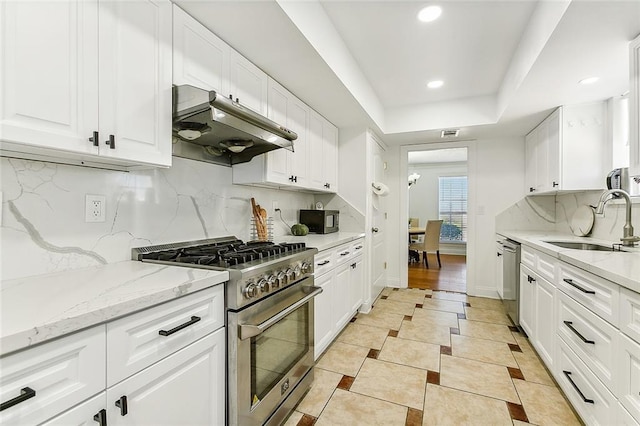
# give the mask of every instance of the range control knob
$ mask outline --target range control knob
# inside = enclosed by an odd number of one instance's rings
[[[296,265],[294,269],[294,274],[296,278],[300,277],[301,273],[301,265]]]
[[[260,290],[261,293],[267,293],[270,291],[271,287],[269,283],[266,279],[263,278],[258,281],[257,286]]]
[[[286,280],[286,276],[284,272],[283,271],[279,271],[276,277],[275,286],[276,287],[281,287],[285,285]]]
[[[301,268],[302,273],[306,273],[304,274],[311,272],[311,263],[305,262],[303,262]]]
[[[243,289],[243,294],[246,299],[250,299],[258,296],[259,292],[259,288],[254,283],[250,283]]]
[[[291,282],[294,276],[294,272],[291,268],[287,268],[285,272],[286,278],[287,278],[287,282]]]
[[[277,282],[276,277],[275,275],[271,275],[266,278],[266,279],[269,286],[272,290],[276,288],[277,288]]]

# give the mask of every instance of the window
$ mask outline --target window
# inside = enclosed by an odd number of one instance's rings
[[[440,238],[441,242],[467,242],[467,176],[439,176],[439,219],[443,220]]]

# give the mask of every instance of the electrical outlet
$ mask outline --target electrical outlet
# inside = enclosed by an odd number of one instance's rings
[[[106,197],[102,195],[93,195],[87,194],[85,201],[85,222],[105,222]]]

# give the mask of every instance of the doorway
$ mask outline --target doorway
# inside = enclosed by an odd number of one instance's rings
[[[467,259],[468,209],[468,156],[466,147],[428,149],[408,152],[407,164],[408,172],[407,221],[410,231],[408,261],[408,287],[463,293],[467,291]],[[441,221],[439,232],[431,227],[437,221]],[[432,224],[427,226],[430,220]]]

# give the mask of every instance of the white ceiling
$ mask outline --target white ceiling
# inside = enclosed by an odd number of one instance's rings
[[[173,0],[180,6],[339,127],[368,126],[379,132],[387,143],[414,143],[439,140],[442,128],[461,128],[460,139],[525,135],[556,106],[605,99],[628,91],[628,42],[640,33],[640,0],[518,0],[488,1],[484,0],[394,1],[265,0],[261,1],[239,1]],[[433,23],[420,23],[415,17],[420,8],[431,3],[442,5],[443,15]],[[592,74],[601,78],[593,86],[579,86],[577,81]],[[443,79],[446,85],[436,90],[427,90],[425,86],[430,79]]]

